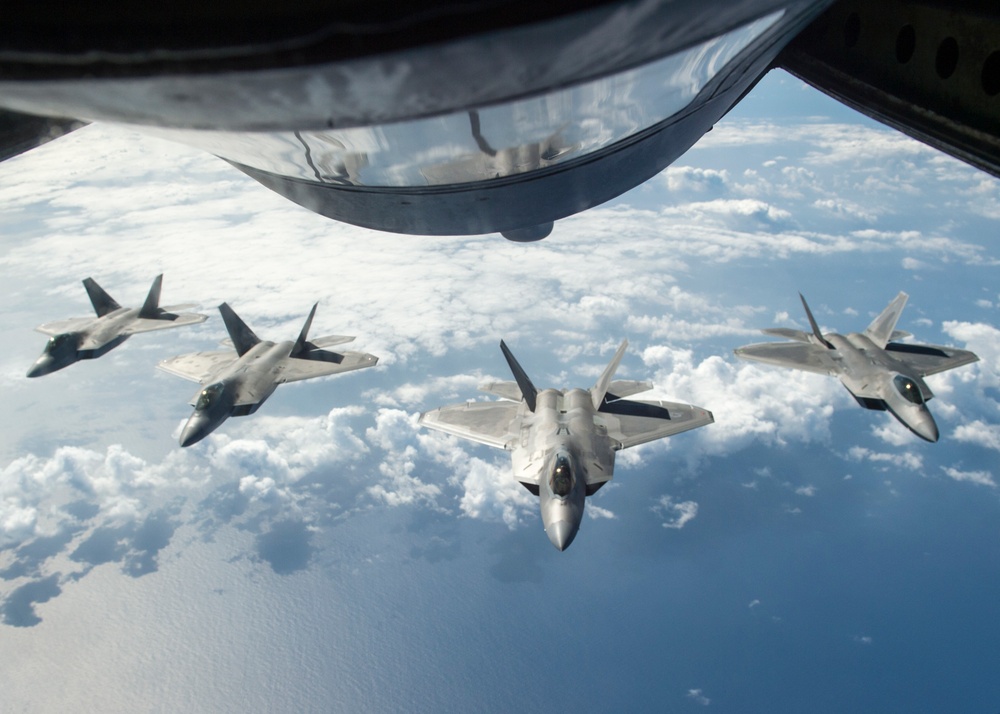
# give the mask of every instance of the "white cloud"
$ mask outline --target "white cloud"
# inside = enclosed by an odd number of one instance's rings
[[[865,447],[856,446],[849,449],[847,456],[850,460],[859,461],[868,461],[880,465],[890,465],[910,471],[920,471],[923,467],[923,456],[910,452],[897,453],[877,452]]]
[[[813,485],[797,487],[795,490],[795,494],[809,497],[814,497],[818,489]]]
[[[101,452],[83,448],[68,446],[58,448],[51,457],[45,458],[30,454],[14,460],[0,472],[0,546],[30,537],[55,533],[66,524],[78,520],[63,507],[73,500],[85,497],[99,507],[104,518],[112,520],[133,517],[146,509],[145,502],[150,494],[171,488],[190,488],[207,477],[205,469],[188,468],[183,456],[172,456],[160,464],[150,464],[116,444]]]
[[[708,697],[704,695],[702,689],[689,689],[685,696],[701,706],[708,706],[711,701]]]
[[[844,391],[835,380],[803,372],[785,370],[743,362],[734,363],[715,356],[698,361],[691,350],[653,344],[642,352],[643,363],[655,370],[652,379],[657,388],[649,397],[690,403],[710,409],[716,422],[693,433],[692,438],[714,454],[729,452],[759,441],[780,445],[793,441],[826,441],[829,437],[829,422],[836,404],[845,404]]]
[[[948,477],[957,481],[969,482],[980,485],[996,488],[997,485],[991,473],[987,471],[962,471],[954,467],[942,467],[942,469]]]
[[[953,436],[956,440],[977,445],[994,450],[1000,451],[1000,424],[990,424],[980,420],[976,420],[956,427]]]
[[[966,348],[971,350],[979,356],[980,361],[974,365],[974,369],[978,369],[981,374],[980,383],[982,387],[1000,387],[1000,330],[990,325],[983,323],[973,323],[957,321],[944,321],[942,325],[942,331],[954,339],[965,343]]]
[[[686,501],[676,502],[668,495],[663,495],[651,509],[660,516],[666,519],[662,524],[663,528],[680,529],[697,516],[698,510],[698,504],[694,501]]]
[[[893,446],[900,447],[912,444],[914,438],[912,433],[895,419],[886,419],[880,423],[871,425],[871,432],[875,437],[888,444]]]
[[[673,165],[669,167],[660,174],[661,179],[665,184],[668,191],[673,192],[679,192],[683,191],[696,193],[713,192],[720,192],[727,189],[729,181],[728,171],[699,168],[699,167]]]
[[[585,512],[589,515],[588,516],[594,519],[616,519],[617,517],[613,512],[607,509],[597,506],[592,503],[587,503]]]

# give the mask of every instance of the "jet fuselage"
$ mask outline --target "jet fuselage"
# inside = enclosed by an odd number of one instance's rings
[[[91,326],[81,330],[64,333],[51,337],[44,347],[43,352],[26,375],[32,378],[46,375],[64,368],[80,360],[98,358],[125,342],[131,334],[122,334],[130,324],[136,320],[141,308],[126,308],[122,307],[101,317],[95,317]],[[97,349],[79,349],[85,339],[102,346]]]
[[[925,402],[934,395],[922,378],[912,374],[906,365],[862,333],[852,333],[845,336],[833,333],[823,336],[836,351],[836,358],[843,364],[843,371],[838,375],[841,382],[862,406],[871,409],[883,409],[888,411],[915,434],[930,442],[936,442],[939,437],[938,428]]]
[[[520,433],[516,435],[512,449],[512,461],[515,478],[525,484],[537,484],[542,521],[550,541],[561,551],[569,546],[579,529],[583,516],[588,484],[592,485],[591,493],[602,483],[611,479],[614,465],[615,447],[604,428],[594,420],[600,418],[593,405],[591,392],[583,389],[560,390],[546,389],[538,392],[534,413],[523,405],[520,422]]]
[[[231,416],[244,416],[254,413],[283,381],[281,374],[283,361],[289,357],[294,346],[292,341],[273,342],[261,341],[253,346],[233,363],[220,371],[214,382],[202,389],[195,401],[195,410],[184,427],[180,440],[181,446],[188,446],[202,440]]]

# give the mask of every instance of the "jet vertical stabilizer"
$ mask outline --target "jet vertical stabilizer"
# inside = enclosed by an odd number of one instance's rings
[[[138,315],[140,318],[153,319],[158,319],[162,316],[159,308],[159,304],[163,275],[161,272],[154,280],[151,286],[145,301]]]
[[[607,393],[611,382],[628,345],[627,339],[622,342],[612,359],[590,391],[592,396],[592,402],[595,409],[600,409]]]
[[[82,281],[98,317],[102,317],[122,307],[102,289],[92,278],[89,277]]]
[[[261,341],[255,334],[239,317],[226,302],[220,304],[219,309],[225,323],[228,332],[235,348],[239,356],[243,355]]]
[[[308,335],[315,313],[317,309],[318,303],[314,303],[290,354],[290,357],[301,357],[307,353],[312,347],[307,341]]]
[[[816,321],[803,295],[799,293],[800,298],[806,313],[812,332],[818,343],[828,348],[833,349],[832,345],[824,338]]]
[[[517,361],[503,340],[500,341],[500,347],[520,389],[524,400],[528,406],[530,411],[534,412],[536,405],[537,390],[526,373]]]
[[[864,332],[878,347],[883,348],[892,339],[896,324],[907,301],[908,293],[900,292],[878,317],[874,319]]]

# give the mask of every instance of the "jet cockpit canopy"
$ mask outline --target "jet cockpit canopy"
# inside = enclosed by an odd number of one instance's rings
[[[46,343],[45,351],[49,353],[53,353],[66,348],[71,345],[76,346],[78,339],[78,333],[63,333],[52,337]]]
[[[568,460],[561,455],[557,460],[550,483],[552,492],[557,496],[563,498],[569,495],[573,486],[573,478],[571,469]]]
[[[913,379],[901,374],[897,374],[893,379],[893,384],[897,391],[908,401],[917,405],[923,405],[925,400],[919,386]]]
[[[195,406],[196,411],[203,411],[211,408],[218,400],[226,386],[221,382],[210,385],[201,391]]]

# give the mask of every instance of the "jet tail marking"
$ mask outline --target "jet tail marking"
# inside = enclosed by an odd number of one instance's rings
[[[154,280],[139,314],[139,318],[156,319],[162,315],[159,309],[159,304],[163,275],[161,272]]]
[[[247,351],[260,342],[259,338],[253,332],[232,309],[226,302],[219,305],[219,309],[225,323],[228,332],[235,348],[239,356],[244,355]]]
[[[864,332],[878,347],[883,348],[892,338],[895,327],[908,298],[907,292],[900,292],[890,303],[881,314],[876,317]]]
[[[537,390],[526,373],[517,361],[503,340],[500,341],[500,347],[520,389],[523,398],[531,412],[535,412]]]
[[[605,369],[595,384],[591,389],[592,401],[595,409],[601,409],[610,384],[628,345],[627,338],[621,344],[611,361]]]
[[[89,277],[82,281],[98,317],[102,317],[122,307],[90,277]]]
[[[833,349],[832,345],[824,338],[816,321],[803,295],[799,293],[801,301],[805,310],[813,334],[820,344],[828,348]]]

